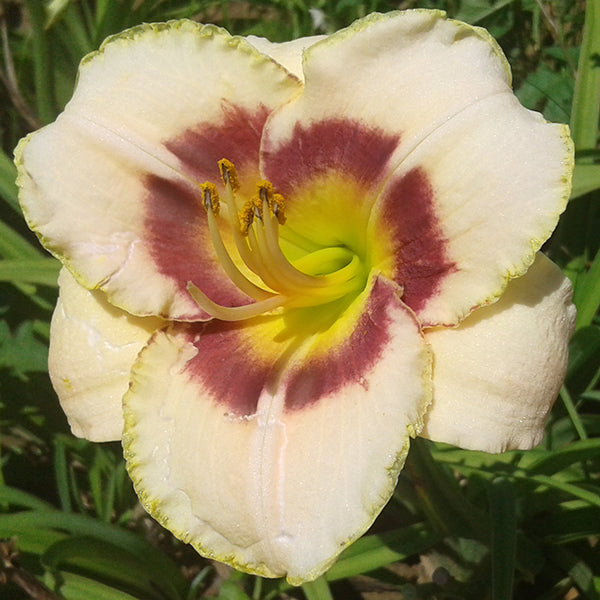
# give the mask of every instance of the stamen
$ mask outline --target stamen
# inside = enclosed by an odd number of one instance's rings
[[[218,304],[209,299],[201,290],[190,281],[187,284],[187,289],[190,294],[199,307],[212,317],[220,320],[231,321],[238,321],[247,319],[258,316],[276,309],[284,305],[289,299],[283,296],[279,295],[246,305],[233,307],[226,307]]]
[[[220,264],[231,280],[242,292],[256,300],[261,300],[272,297],[272,293],[256,285],[245,276],[235,265],[224,244],[217,225],[213,211],[207,211],[207,217],[211,241]]]
[[[247,241],[249,249],[257,270],[256,272],[267,286],[277,292],[284,294],[298,294],[300,290],[292,288],[284,278],[273,261],[261,237],[262,226],[250,228],[245,238]]]
[[[233,235],[237,250],[242,260],[247,267],[256,274],[261,276],[256,262],[248,246],[241,233],[245,234],[253,219],[253,214],[247,214],[243,220],[241,216],[245,209],[245,204],[239,214],[235,192],[239,189],[239,184],[236,170],[233,164],[226,159],[221,159],[218,163],[222,181],[225,187],[224,194],[224,203],[227,209],[226,213]]]
[[[344,285],[345,281],[337,281],[335,289],[331,284],[326,284],[325,277],[315,277],[301,272],[291,265],[281,251],[278,245],[274,248],[269,244],[266,234],[267,224],[276,220],[272,216],[265,220],[265,227],[253,227],[248,237],[256,254],[262,261],[261,277],[266,284],[273,289],[294,298],[294,303],[299,298],[304,298],[299,305],[306,306],[318,303],[345,295],[349,291],[355,287],[354,282],[351,287]],[[320,299],[317,303],[314,299]]]
[[[220,264],[234,284],[244,293],[256,300],[262,300],[273,296],[273,294],[256,285],[251,281],[237,268],[225,246],[215,219],[219,211],[219,204],[218,195],[215,185],[209,182],[204,182],[200,187],[203,197],[203,205],[207,212],[207,219],[209,232],[212,244]]]
[[[240,258],[249,270],[258,276],[267,289],[255,284],[234,262],[223,240],[217,221],[220,208],[219,196],[216,187],[210,182],[201,184],[202,202],[207,214],[208,227],[212,244],[219,262],[233,283],[243,292],[257,301],[249,305],[230,307],[220,305],[211,300],[190,281],[187,288],[196,303],[212,317],[221,320],[236,321],[255,317],[282,307],[305,307],[318,305],[334,301],[359,288],[364,282],[361,276],[361,262],[358,256],[345,247],[322,248],[291,230],[285,241],[298,244],[299,248],[310,252],[292,264],[280,249],[279,226],[286,222],[284,197],[275,192],[272,184],[265,180],[258,182],[256,195],[239,207],[235,192],[240,189],[237,173],[233,164],[225,158],[217,162],[224,187],[223,195],[224,219],[231,227],[233,238]]]
[[[302,289],[307,288],[320,287],[324,287],[329,284],[324,282],[322,277],[317,277],[305,274],[294,267],[287,259],[281,250],[279,243],[278,224],[277,219],[273,217],[264,219],[264,236],[268,250],[269,257],[277,264],[283,277],[292,284]]]

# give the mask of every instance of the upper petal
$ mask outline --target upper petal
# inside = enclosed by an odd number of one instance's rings
[[[509,67],[497,44],[486,31],[444,18],[440,11],[418,10],[368,17],[306,49],[304,63],[305,85],[303,95],[274,112],[267,122],[261,150],[262,169],[280,188],[293,187],[289,221],[293,220],[297,189],[313,189],[333,176],[358,182],[362,187],[363,216],[373,205],[366,245],[376,247],[371,259],[374,266],[403,286],[406,301],[424,325],[456,324],[476,307],[496,300],[510,279],[523,273],[555,226],[569,195],[573,150],[566,126],[546,123],[539,114],[523,109],[511,91]],[[311,193],[311,207],[327,200],[324,194]],[[364,144],[366,131],[378,142]]]
[[[271,142],[275,143],[290,136],[297,121],[309,122],[340,116],[362,120],[387,131],[402,135],[403,154],[413,148],[433,130],[474,102],[493,94],[510,91],[510,70],[500,48],[487,31],[444,18],[444,12],[432,10],[410,10],[384,14],[373,14],[313,45],[305,51],[303,67],[306,87],[301,98],[278,113],[276,124],[272,122]]]
[[[571,301],[572,289],[569,281],[553,263],[541,253],[524,276],[509,283],[504,294],[496,304],[479,309],[455,329],[436,328],[427,331],[426,338],[434,352],[434,401],[427,415],[422,435],[436,441],[446,442],[469,449],[500,452],[510,449],[528,449],[539,443],[543,435],[547,416],[560,388],[566,372],[569,340],[575,325],[576,310]]]
[[[188,280],[205,283],[204,290],[224,305],[248,301],[221,271],[210,244],[197,184],[219,178],[217,160],[224,158],[234,161],[246,177],[240,183],[245,187],[258,178],[258,151],[264,121],[272,109],[298,93],[301,83],[273,60],[259,53],[241,38],[234,38],[219,28],[184,21],[139,26],[107,40],[99,51],[83,59],[74,96],[56,122],[25,139],[16,150],[21,203],[30,226],[37,232],[45,246],[62,260],[87,288],[101,287],[113,303],[135,314],[158,314],[172,318],[191,319],[205,317],[186,292]]]
[[[301,80],[303,80],[304,76],[302,68],[302,61],[305,48],[306,49],[318,41],[328,37],[324,35],[318,35],[305,37],[285,42],[278,43],[272,42],[265,38],[251,35],[246,37],[247,41],[261,52],[268,55]]]
[[[156,334],[134,368],[132,386],[124,401],[126,425],[124,442],[129,471],[143,504],[158,520],[205,555],[264,576],[287,576],[292,584],[315,578],[330,566],[340,552],[367,529],[389,497],[408,450],[408,439],[420,431],[422,414],[429,399],[430,357],[412,313],[398,300],[394,285],[379,279],[346,313],[321,331],[328,319],[318,310],[314,315],[312,337],[296,340],[298,315],[257,318],[243,327],[213,321],[201,327],[191,325]]]
[[[156,329],[165,325],[161,319],[150,317],[134,317],[110,305],[99,291],[91,292],[79,285],[64,267],[59,276],[60,294],[52,320],[49,353],[49,374],[74,435],[94,441],[112,441],[121,439],[123,428],[122,398],[129,385],[131,368],[139,352]]]

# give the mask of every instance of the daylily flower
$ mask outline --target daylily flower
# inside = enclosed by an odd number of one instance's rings
[[[263,39],[233,37],[219,28],[183,21],[139,26],[113,37],[82,62],[75,94],[57,121],[23,140],[16,151],[21,201],[29,225],[64,266],[51,334],[50,374],[75,435],[98,441],[122,439],[129,472],[143,506],[163,525],[202,554],[263,576],[287,576],[292,584],[315,578],[329,567],[341,551],[366,530],[389,499],[414,435],[494,452],[538,444],[565,371],[567,343],[575,322],[569,282],[539,250],[554,228],[569,196],[573,152],[567,129],[523,108],[512,93],[508,63],[487,31],[448,19],[438,11],[421,10],[370,16],[333,35],[275,45]]]

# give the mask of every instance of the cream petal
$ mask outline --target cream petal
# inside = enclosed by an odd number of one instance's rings
[[[325,351],[308,341],[300,354],[286,360],[288,323],[285,317],[258,320],[241,327],[217,322],[185,326],[156,334],[134,365],[132,385],[124,399],[125,419],[124,447],[130,474],[143,505],[157,520],[205,556],[229,563],[239,569],[269,577],[286,576],[293,585],[315,578],[330,566],[340,552],[369,527],[391,494],[408,450],[409,436],[418,434],[430,391],[430,357],[412,313],[398,300],[395,286],[382,280],[375,283],[357,322],[349,323],[349,334]],[[338,340],[340,320],[331,331],[316,336],[321,342]]]
[[[36,231],[44,245],[65,263],[83,286],[103,289],[112,303],[136,315],[157,315],[188,320],[207,318],[187,293],[187,282],[192,280],[216,301],[231,306],[249,301],[223,273],[211,247],[198,184],[208,180],[219,182],[218,160],[228,158],[253,185],[258,177],[258,152],[263,124],[269,112],[298,93],[302,84],[278,64],[254,49],[244,39],[232,37],[224,30],[187,21],[176,21],[164,24],[142,25],[108,39],[98,51],[83,59],[74,96],[56,122],[25,138],[16,150],[21,203],[30,227]]]
[[[318,35],[300,38],[290,41],[279,43],[274,43],[263,37],[250,35],[246,37],[247,41],[258,50],[272,58],[301,80],[303,80],[304,76],[302,68],[302,61],[304,50],[317,42],[328,37],[324,35]]]
[[[365,207],[352,213],[365,214],[373,205],[366,245],[379,247],[371,255],[373,266],[405,288],[405,300],[424,325],[455,325],[476,307],[496,300],[510,279],[523,274],[556,224],[569,196],[574,149],[566,126],[546,123],[540,115],[524,109],[511,91],[509,67],[497,44],[486,31],[446,18],[440,11],[417,10],[368,17],[306,49],[304,61],[305,93],[271,115],[266,125],[261,151],[262,170],[289,200],[288,220],[295,229],[296,207],[326,202],[315,193],[302,198],[302,190],[315,190],[332,172],[365,188],[360,196]]]
[[[282,108],[272,120],[268,149],[281,144],[292,135],[297,123],[306,124],[342,117],[362,122],[390,134],[400,134],[402,142],[397,159],[401,159],[438,127],[473,103],[495,94],[510,92],[510,70],[500,48],[487,31],[452,20],[446,20],[444,12],[432,10],[410,10],[385,14],[373,14],[313,45],[305,51],[304,63],[305,91],[297,100]]]
[[[59,274],[60,296],[52,319],[49,355],[49,370],[51,379],[74,435],[93,441],[112,441],[121,439],[123,424],[121,400],[129,385],[131,368],[138,353],[155,330],[165,324],[162,320],[150,317],[144,318],[133,317],[109,304],[104,298],[102,292],[91,292],[79,285],[64,267]]]
[[[371,226],[375,232],[384,225],[394,230],[395,280],[405,288],[404,301],[415,311],[423,325],[455,325],[475,308],[493,301],[500,296],[508,281],[526,271],[541,246],[551,234],[568,200],[573,162],[573,147],[566,126],[546,123],[540,114],[525,110],[512,94],[500,94],[481,100],[447,122],[430,135],[403,161],[388,182],[374,211]]]
[[[568,355],[568,342],[575,325],[576,310],[571,302],[572,286],[557,266],[540,253],[525,275],[510,282],[504,294],[496,304],[479,309],[455,329],[433,329],[425,332],[434,354],[434,401],[427,415],[422,435],[432,440],[450,443],[468,449],[499,452],[511,449],[528,449],[539,443],[543,435],[547,416],[558,393],[566,371]]]

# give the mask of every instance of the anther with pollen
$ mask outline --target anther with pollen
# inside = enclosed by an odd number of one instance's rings
[[[220,205],[218,192],[216,186],[210,182],[206,182],[202,184],[201,183],[200,187],[202,194],[202,199],[204,207],[207,211],[212,211],[215,215],[219,214]]]
[[[239,184],[236,170],[233,164],[228,159],[222,159],[217,162],[219,167],[222,183],[227,187],[229,186],[233,192],[237,192],[239,189]]]

